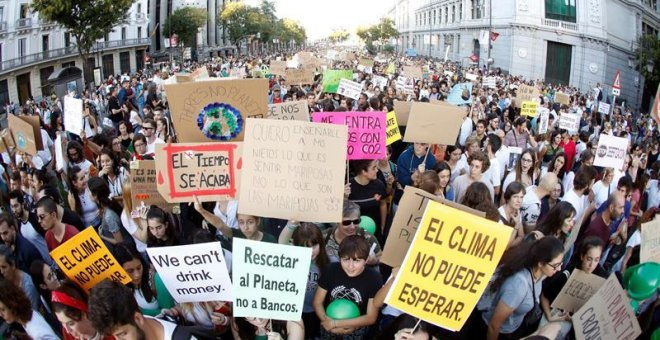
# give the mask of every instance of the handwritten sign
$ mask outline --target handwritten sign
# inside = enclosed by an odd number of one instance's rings
[[[516,95],[517,102],[523,103],[529,101],[537,101],[540,96],[540,91],[535,87],[523,84],[521,84],[518,88],[516,94]]]
[[[556,92],[558,93],[555,93],[555,101],[558,103],[566,105],[570,105],[570,96],[566,94],[560,92]]]
[[[538,110],[539,114],[538,123],[538,133],[541,134],[547,133],[549,122],[550,111],[546,108],[539,108]]]
[[[173,126],[177,132],[178,141],[184,143],[208,142],[217,140],[209,137],[203,132],[204,126],[199,127],[199,118],[204,119],[206,115],[212,114],[212,110],[221,105],[228,105],[225,113],[231,115],[218,120],[223,131],[228,129],[232,134],[238,132],[235,136],[230,138],[231,141],[242,141],[244,126],[238,122],[250,117],[263,117],[267,109],[268,79],[223,79],[212,81],[196,82],[164,85],[167,94]],[[229,120],[235,123],[229,125]]]
[[[68,96],[64,96],[64,114],[63,121],[65,130],[73,134],[78,135],[83,131],[83,100],[75,98],[67,95]]]
[[[468,73],[466,73],[465,76],[465,78],[471,81],[476,81],[478,77],[476,74]]]
[[[242,182],[240,193],[239,213],[276,218],[318,222],[337,222],[341,220],[345,170],[347,130],[345,126],[294,121],[266,120],[248,120],[246,142],[244,146]]]
[[[309,113],[309,108],[306,101],[297,101],[293,102],[286,102],[275,104],[268,104],[268,111],[266,117],[267,119],[286,120],[294,120],[309,121],[310,118]]]
[[[235,317],[246,317],[269,318],[280,320],[300,320],[302,311],[312,253],[312,248],[260,242],[236,238],[233,242],[232,274],[234,279],[234,295],[233,312]]]
[[[148,247],[147,251],[152,263],[155,267],[167,289],[177,302],[233,301],[232,284],[220,242],[210,242],[189,245],[165,247]]]
[[[271,74],[285,76],[286,72],[286,61],[278,61],[274,60],[270,62],[270,70]]]
[[[596,292],[603,284],[606,280],[598,276],[575,268],[568,280],[552,303],[551,307],[561,309],[572,314],[581,308]]]
[[[88,291],[99,282],[106,279],[127,284],[131,282],[131,278],[118,263],[106,247],[94,228],[86,228],[67,241],[50,252],[51,257],[67,277],[86,291]]]
[[[611,275],[603,284],[587,303],[582,306],[572,317],[572,321],[575,331],[576,339],[581,340],[605,338],[610,339],[632,340],[637,338],[641,333],[641,329],[635,315],[630,306],[630,301],[625,292],[619,283],[615,275]]]
[[[346,79],[341,79],[338,88],[337,93],[346,97],[351,98],[357,101],[362,91],[362,84]]]
[[[483,87],[492,88],[496,88],[496,77],[490,76],[492,77],[487,77],[483,78],[483,82],[482,83]]]
[[[533,101],[524,101],[526,102],[522,102],[521,113],[521,115],[532,117],[536,117],[537,113],[538,103],[537,103]]]
[[[600,134],[598,141],[598,144],[594,161],[594,166],[607,167],[611,167],[615,169],[621,169],[624,163],[629,141],[628,138],[616,137],[605,134]]]
[[[561,113],[559,119],[559,128],[567,130],[567,131],[575,133],[579,130],[580,122],[580,115],[572,113]]]
[[[130,163],[131,193],[131,201],[134,210],[143,205],[148,206],[155,205],[168,212],[172,212],[172,205],[167,203],[166,199],[161,194],[158,189],[156,171],[156,161],[152,160],[137,160]]]
[[[399,140],[401,140],[401,136],[399,126],[397,122],[395,111],[391,111],[387,113],[386,141],[386,145],[389,145]]]
[[[349,160],[358,159],[383,159],[386,155],[386,136],[385,132],[386,128],[386,114],[383,112],[317,112],[312,115],[313,122],[336,124],[348,126],[348,138],[347,157]]]
[[[428,103],[413,102],[411,108],[410,115],[404,137],[404,141],[409,142],[430,143],[434,144],[453,145],[456,141],[461,125],[466,114],[465,108],[461,108],[444,102],[439,102],[437,105]]]
[[[30,155],[36,155],[37,151],[36,142],[32,126],[28,123],[22,120],[14,114],[8,114],[7,117],[8,123],[17,150],[24,152]]]
[[[605,102],[600,101],[598,105],[598,112],[604,114],[608,114],[610,113],[611,105]]]
[[[314,83],[314,71],[307,69],[286,69],[285,75],[287,82],[291,85],[299,85],[310,84]]]
[[[403,71],[402,73],[409,77],[416,79],[422,79],[423,73],[420,67],[414,66],[403,66]]]
[[[345,79],[352,80],[353,76],[353,72],[350,70],[328,70],[323,73],[323,83],[322,81],[323,88],[323,92],[332,93],[336,93],[338,89],[339,85],[341,79]]]
[[[485,289],[509,241],[512,228],[470,214],[433,201],[429,201],[417,231],[391,289],[386,298],[386,303],[392,307],[418,318],[456,332],[462,328]]]
[[[242,143],[180,143],[176,144],[156,144],[156,165],[158,190],[165,200],[170,203],[192,202],[194,194],[198,197],[200,201],[213,201],[235,199],[240,176],[241,162],[240,158]]]
[[[655,220],[649,222],[642,225],[641,232],[640,263],[651,262],[660,262],[660,219],[656,218]]]

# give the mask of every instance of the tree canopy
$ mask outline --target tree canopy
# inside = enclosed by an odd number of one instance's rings
[[[166,37],[170,37],[175,34],[178,36],[178,41],[184,45],[189,47],[194,45],[196,36],[199,28],[206,22],[207,18],[206,12],[204,9],[189,7],[183,7],[174,11],[171,15],[167,17],[163,26],[163,32]]]
[[[374,42],[381,46],[385,45],[389,39],[394,38],[399,36],[399,33],[394,26],[394,21],[389,18],[381,18],[379,23],[369,26],[358,27],[355,34],[366,43],[367,49],[372,50],[374,47]]]
[[[329,41],[333,43],[340,43],[345,41],[349,38],[350,34],[349,32],[344,29],[339,29],[341,30],[336,30],[331,33],[328,38]]]
[[[641,35],[638,40],[638,47],[635,52],[635,58],[636,70],[645,78],[644,91],[645,95],[653,97],[660,81],[660,40],[657,36],[651,35]],[[653,65],[652,70],[649,72],[647,65]]]

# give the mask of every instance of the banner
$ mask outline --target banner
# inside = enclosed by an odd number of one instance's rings
[[[526,102],[522,102],[521,113],[521,115],[532,117],[536,117],[537,115],[538,103],[537,103],[533,101],[524,101]]]
[[[399,126],[397,122],[396,115],[394,111],[388,112],[386,117],[387,121],[386,134],[386,145],[389,145],[396,141],[401,140],[401,136]]]
[[[353,72],[350,70],[328,70],[323,73],[323,83],[322,81],[323,88],[323,92],[332,93],[336,93],[338,89],[341,78],[352,80],[353,78]]]
[[[431,201],[427,205],[421,222],[400,269],[385,300],[388,305],[420,319],[453,331],[460,331],[485,289],[509,241],[513,228]]]
[[[208,242],[181,246],[159,247],[148,247],[147,252],[151,261],[167,289],[175,300],[179,303],[192,302],[223,301],[233,301],[232,284],[220,242]]]
[[[579,129],[580,123],[580,115],[572,113],[561,113],[559,119],[559,128],[564,129],[572,133],[576,133]]]
[[[600,100],[598,107],[598,112],[604,114],[608,114],[610,113],[611,105],[605,102],[601,101]]]
[[[172,205],[168,203],[158,190],[156,171],[156,161],[152,160],[137,160],[130,163],[131,197],[132,206],[134,211],[143,205],[148,206],[155,205],[168,212],[172,212]]]
[[[66,276],[68,278],[87,292],[98,283],[106,279],[127,284],[131,282],[131,278],[118,263],[106,247],[94,228],[86,228],[73,237],[50,252],[51,257]]]
[[[472,93],[472,82],[467,82],[465,83],[461,83],[453,86],[448,96],[447,101],[449,104],[456,105],[463,105],[471,103]]]
[[[68,95],[63,96],[64,102],[64,112],[63,123],[66,131],[76,135],[80,135],[81,131],[83,131],[83,102],[81,99],[77,99]]]
[[[573,314],[583,306],[596,292],[604,283],[605,279],[593,274],[591,274],[575,268],[565,284],[551,305],[551,307],[561,309],[572,314]]]
[[[466,109],[448,104],[445,102],[439,102],[438,105],[427,103],[413,102],[411,108],[410,115],[404,137],[404,142],[414,142],[436,144],[451,145],[455,144],[459,133],[460,127],[466,115]]]
[[[307,101],[301,100],[300,101],[290,102],[286,102],[275,104],[268,104],[268,111],[266,115],[266,119],[287,120],[291,120],[310,121],[309,110]]]
[[[549,118],[550,114],[549,109],[542,107],[538,109],[539,114],[538,119],[538,132],[539,134],[543,134],[547,133],[549,122]]]
[[[13,114],[7,114],[8,125],[12,135],[17,150],[21,151],[33,156],[37,154],[37,146],[34,134],[34,130],[30,124],[24,121],[17,116]],[[80,132],[78,130],[78,135]]]
[[[314,83],[314,71],[307,69],[287,69],[285,73],[285,78],[289,85],[299,85],[310,84]]]
[[[338,88],[337,93],[346,97],[351,98],[355,100],[358,100],[363,88],[361,84],[347,79],[341,79]]]
[[[593,165],[601,167],[611,167],[615,169],[621,169],[624,163],[627,152],[629,142],[628,138],[616,137],[605,134],[600,134],[597,147],[596,154]]]
[[[640,263],[651,262],[660,262],[660,218],[656,218],[655,220],[649,222],[642,225],[641,232],[640,261]]]
[[[241,163],[240,159],[242,143],[178,143],[176,144],[156,144],[156,164],[158,191],[167,202],[174,203],[191,202],[196,194],[200,202],[237,199],[237,189],[240,177]]]
[[[198,143],[214,141],[243,141],[244,120],[249,117],[263,117],[267,109],[268,79],[221,79],[221,80],[163,85],[166,91],[173,125],[177,133],[178,141],[182,143]]]
[[[297,121],[263,120],[254,119],[249,121],[243,155],[243,171],[241,180],[239,212],[258,216],[314,222],[341,222],[345,172],[347,127],[340,125],[320,124]]]
[[[348,129],[347,159],[351,160],[360,159],[382,159],[386,157],[386,114],[383,112],[316,112],[312,114],[312,122],[346,125]]]
[[[630,306],[630,301],[625,292],[619,283],[615,275],[611,275],[603,284],[587,303],[580,308],[572,317],[572,321],[575,332],[576,339],[581,340],[606,338],[611,339],[631,340],[636,339],[641,333],[641,329],[635,315]]]
[[[286,72],[286,61],[280,61],[272,60],[270,63],[270,70],[271,74],[276,75],[285,76]]]
[[[233,317],[250,317],[297,321],[301,319],[312,253],[312,247],[300,247],[247,240],[234,237],[233,244],[232,270],[234,299],[233,306]]]

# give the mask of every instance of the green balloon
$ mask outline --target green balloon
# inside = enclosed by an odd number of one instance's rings
[[[633,299],[638,301],[642,301],[652,296],[660,285],[660,265],[656,262],[647,262],[628,268],[623,276],[624,287],[626,288],[629,296]]]
[[[336,320],[352,319],[360,316],[360,311],[357,305],[353,302],[349,300],[345,299],[337,299],[332,302],[328,305],[326,309],[326,313],[331,319]]]
[[[374,220],[371,217],[363,215],[361,218],[360,227],[364,229],[367,232],[373,236],[376,230],[376,224]]]

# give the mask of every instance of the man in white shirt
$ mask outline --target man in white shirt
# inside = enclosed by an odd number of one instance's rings
[[[496,155],[499,150],[502,146],[502,141],[497,135],[491,134],[487,138],[486,151],[488,155],[490,162],[490,166],[483,176],[490,182],[494,189],[495,196],[499,196],[502,177],[500,164]]]
[[[575,222],[576,222],[575,226],[579,229],[582,224],[585,217],[590,215],[596,208],[592,203],[589,196],[591,186],[593,185],[597,173],[594,167],[590,166],[582,166],[577,172],[573,181],[573,189],[565,193],[562,200],[570,203],[576,210]]]
[[[558,183],[558,178],[555,173],[550,172],[542,178],[538,186],[533,186],[527,189],[526,193],[523,198],[521,209],[522,221],[525,229],[525,233],[528,233],[536,229],[536,225],[540,216],[541,210],[542,199],[551,193],[552,191]]]
[[[151,119],[145,119],[142,124],[142,132],[147,140],[147,154],[155,154],[155,145],[158,143],[166,143],[161,139],[156,137],[155,129],[156,125],[155,121]]]
[[[459,141],[458,141],[461,146],[464,146],[468,137],[472,134],[473,128],[473,124],[472,120],[470,116],[470,109],[468,106],[466,109],[466,115],[460,129]]]

